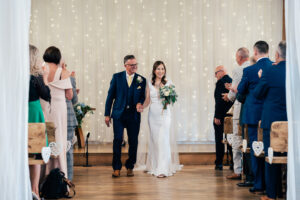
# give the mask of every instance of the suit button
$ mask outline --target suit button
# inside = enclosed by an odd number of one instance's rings
[[[131,107],[129,105],[125,108],[129,109]]]

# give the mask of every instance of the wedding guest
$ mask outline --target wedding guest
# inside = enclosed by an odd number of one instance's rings
[[[266,73],[263,73],[262,77],[254,91],[254,96],[260,99],[264,99],[264,102],[262,111],[261,128],[263,128],[263,136],[264,148],[265,156],[268,156],[268,149],[270,145],[270,131],[272,122],[277,121],[287,121],[286,100],[286,87],[285,83],[286,77],[286,41],[281,41],[278,46],[275,57],[277,63],[270,67]],[[281,165],[270,164],[265,161],[265,172],[266,194],[268,194],[260,199],[265,200],[276,199],[279,192],[275,190],[280,187],[280,183]]]
[[[252,187],[254,183],[254,177],[251,166],[251,156],[249,153],[245,152],[244,154],[243,152],[243,172],[245,176],[245,180],[243,182],[236,184],[240,187]],[[247,139],[248,143],[247,146],[250,146],[250,142],[249,142],[248,138],[245,138],[245,126],[242,122],[243,110],[245,99],[245,95],[241,95],[240,93],[237,93],[237,86],[233,87],[231,87],[236,94],[236,100],[238,100],[241,104],[240,115],[239,124],[241,127],[242,138],[245,139]],[[250,65],[254,65],[256,62],[253,56],[251,57],[250,58]]]
[[[243,108],[242,119],[242,123],[248,125],[248,135],[250,143],[251,151],[251,155],[252,171],[254,175],[254,186],[248,190],[253,193],[260,192],[264,190],[263,176],[264,164],[264,160],[255,156],[253,151],[252,146],[253,141],[257,141],[257,133],[258,123],[261,119],[263,100],[257,99],[254,95],[254,90],[257,85],[259,81],[258,73],[261,69],[265,71],[273,64],[268,57],[268,52],[269,48],[268,44],[264,41],[257,41],[254,46],[254,57],[257,63],[251,66],[247,67],[243,70],[243,75],[241,81],[238,86],[238,92],[242,95],[246,95],[245,103]]]
[[[41,61],[39,58],[39,52],[37,48],[33,45],[29,45],[30,59],[30,74],[29,93],[28,116],[28,123],[44,123],[45,121],[43,111],[40,102],[40,98],[44,99],[44,100],[49,102],[51,98],[50,94],[50,90],[48,86],[48,73],[46,70],[42,71],[41,66]],[[31,186],[34,198],[39,199],[39,183],[41,167],[40,165],[29,165],[30,173]],[[46,138],[46,143],[48,147],[47,136]]]
[[[236,93],[229,89],[232,87],[237,87],[242,78],[243,70],[244,68],[249,66],[250,65],[249,56],[249,51],[247,48],[243,47],[237,50],[236,55],[236,61],[239,66],[233,70],[233,74],[232,79],[233,79],[231,87],[226,88],[230,90],[229,93],[227,93],[223,94],[223,98],[225,101],[229,101],[234,102],[233,118],[233,136],[232,149],[233,155],[234,173],[230,175],[227,176],[227,179],[241,179],[242,169],[242,152],[240,148],[239,142],[241,139],[239,135],[238,137],[239,122],[241,106],[241,104],[239,101],[235,101],[236,97]]]
[[[67,171],[67,161],[66,157],[67,141],[67,109],[66,98],[71,100],[73,96],[72,85],[70,79],[70,74],[71,74],[68,70],[61,68],[61,51],[56,47],[52,46],[47,48],[43,56],[43,58],[46,63],[47,68],[49,68],[49,74],[48,78],[49,86],[51,93],[51,103],[46,106],[45,116],[47,119],[47,121],[52,121],[55,125],[55,140],[57,145],[57,149],[60,153],[59,152],[58,158],[52,158],[47,165],[46,174],[48,174],[52,168],[59,168],[63,173],[64,171],[66,178],[68,174]]]
[[[78,101],[77,93],[76,88],[76,83],[75,74],[74,70],[71,74],[70,78],[72,86],[73,93],[73,97],[71,100],[67,99],[66,98],[67,108],[67,138],[69,145],[70,143],[70,148],[67,152],[67,163],[68,179],[72,181],[73,177],[73,140],[75,136],[75,129],[78,125],[78,124],[74,110],[73,105],[75,105]],[[65,69],[66,69],[67,66],[64,61],[62,64],[62,68]]]
[[[232,79],[228,76],[224,67],[225,66],[217,66],[215,70],[215,76],[217,79],[215,91],[214,90],[215,106],[214,121],[213,123],[215,131],[216,152],[215,169],[216,170],[223,170],[224,145],[222,142],[223,138],[224,120],[225,117],[227,112],[231,107],[233,103],[231,102],[227,102],[222,99],[222,94],[224,93],[228,93],[229,91],[225,87],[225,83],[231,83]]]

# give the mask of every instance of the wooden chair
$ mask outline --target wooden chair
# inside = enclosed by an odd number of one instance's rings
[[[43,123],[28,123],[28,145],[29,161],[29,165],[39,165],[44,164],[43,160],[37,160],[35,157],[36,154],[41,153],[42,148],[46,146],[45,128],[45,124]]]
[[[248,127],[246,123],[244,126],[244,135],[243,139],[247,141],[247,144],[249,140],[248,133]],[[242,133],[242,127],[243,126],[239,125],[238,134],[239,136],[243,136]],[[245,152],[243,150],[243,154],[244,153],[250,153],[250,147],[247,147]],[[241,147],[242,149],[242,146]]]
[[[40,165],[45,164],[43,160],[36,159],[36,154],[42,153],[41,152],[43,147],[46,147],[46,138],[45,131],[47,130],[48,143],[55,142],[55,127],[53,122],[46,122],[44,123],[28,123],[28,147],[29,161],[29,165]]]
[[[233,126],[232,117],[230,116],[228,116],[224,118],[224,126],[223,133],[225,134],[225,138],[222,142],[224,144],[229,144],[231,146],[228,142],[227,140],[227,136],[226,135],[228,134],[232,134],[233,132]]]
[[[48,143],[55,142],[55,126],[53,122],[45,122],[46,126],[48,141]]]
[[[275,121],[277,122],[273,122],[271,126],[270,137],[270,148],[272,148],[274,152],[287,153],[288,151],[288,122],[286,121]],[[270,163],[271,164],[287,164],[287,156],[277,156],[267,155],[269,156],[265,158],[266,162]],[[273,157],[271,163],[269,157]]]
[[[233,132],[233,124],[232,117],[230,116],[226,117],[224,119],[224,134],[232,134]]]

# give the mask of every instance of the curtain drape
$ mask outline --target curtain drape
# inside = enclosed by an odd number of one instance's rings
[[[214,110],[214,100],[213,96],[215,84],[214,69],[217,65],[225,65],[229,73],[236,66],[235,59],[236,50],[244,45],[252,52],[253,44],[258,40],[266,40],[270,45],[270,54],[272,59],[276,47],[282,36],[282,0],[180,0],[57,0],[47,1],[33,0],[30,35],[30,41],[43,52],[49,45],[55,45],[60,48],[69,68],[77,72],[77,84],[80,89],[79,100],[96,108],[96,112],[84,119],[84,133],[91,132],[90,140],[104,142],[111,142],[113,137],[112,128],[106,128],[104,121],[104,111],[105,101],[110,81],[113,73],[124,70],[122,62],[123,58],[126,54],[134,54],[137,58],[139,65],[138,73],[149,79],[154,60],[164,60],[167,70],[167,75],[173,82],[179,95],[179,100],[174,106],[173,112],[174,132],[182,142],[209,142],[214,141],[212,121]],[[146,126],[141,126],[141,133],[146,130]]]
[[[32,199],[29,176],[27,142],[28,104],[29,82],[29,36],[30,14],[30,0],[0,0],[0,77],[0,128],[1,126],[0,135],[0,199],[11,200],[27,200]]]
[[[288,129],[289,133],[288,142],[288,180],[287,199],[291,200],[295,200],[300,199],[300,176],[299,172],[300,164],[300,113],[300,104],[299,106],[300,98],[300,92],[299,88],[300,82],[300,26],[299,22],[300,16],[300,2],[297,0],[285,0],[285,20],[286,28],[287,50],[287,57],[286,90],[286,94],[288,117],[288,123],[289,121]]]

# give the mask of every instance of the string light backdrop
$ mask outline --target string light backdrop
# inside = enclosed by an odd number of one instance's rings
[[[167,76],[176,86],[180,101],[174,105],[173,116],[174,134],[178,134],[178,141],[185,142],[208,142],[214,140],[212,123],[214,110],[214,100],[213,96],[215,84],[214,69],[217,65],[224,64],[230,73],[235,66],[235,52],[240,46],[245,46],[252,52],[252,46],[258,40],[266,40],[270,45],[270,56],[274,57],[275,49],[282,36],[282,0],[148,0],[56,0],[46,1],[32,0],[32,10],[30,34],[30,42],[40,48],[41,55],[47,47],[53,45],[59,47],[70,70],[75,70],[77,79],[77,85],[80,89],[79,100],[98,109],[93,115],[89,115],[84,121],[84,133],[91,132],[91,140],[99,142],[111,142],[113,138],[112,128],[106,128],[104,121],[104,113],[105,101],[110,81],[114,73],[124,70],[122,62],[124,56],[128,54],[134,54],[139,64],[138,72],[149,79],[154,61],[163,59],[167,68]],[[143,116],[143,121],[140,134],[144,134],[147,129],[147,116]]]

